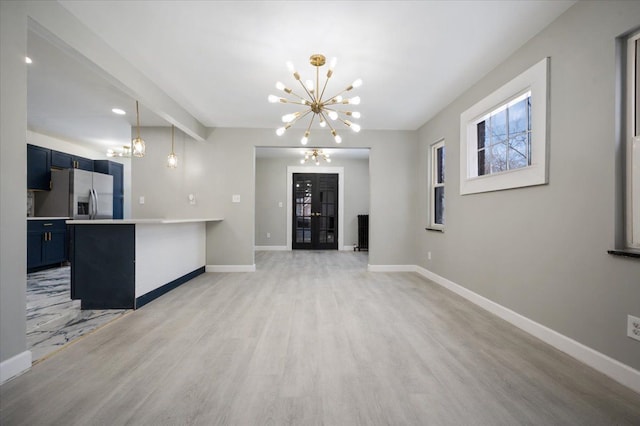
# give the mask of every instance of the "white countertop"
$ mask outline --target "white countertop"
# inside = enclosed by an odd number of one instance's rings
[[[186,223],[209,222],[215,222],[222,221],[224,218],[205,218],[183,219],[169,219],[157,218],[155,219],[107,219],[85,220],[67,220],[66,223],[70,225],[82,225],[86,224],[97,225],[130,224],[175,224]]]
[[[33,220],[67,220],[71,218],[69,217],[27,217],[27,219],[28,221]]]

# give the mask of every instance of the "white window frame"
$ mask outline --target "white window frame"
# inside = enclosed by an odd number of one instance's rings
[[[636,94],[637,86],[636,76],[638,73],[636,66],[636,43],[640,43],[640,32],[629,37],[627,44],[627,122],[626,176],[626,244],[627,248],[636,249],[640,249],[640,123],[636,123],[636,108],[640,108],[637,104]]]
[[[436,218],[435,209],[436,204],[435,201],[435,187],[445,187],[446,177],[446,167],[445,170],[444,182],[439,183],[437,177],[437,150],[441,148],[445,149],[445,160],[446,158],[446,153],[445,140],[443,139],[431,145],[429,154],[430,156],[429,185],[428,210],[429,212],[428,217],[429,225],[429,229],[438,230],[444,230],[444,210],[443,213],[443,222],[442,224],[434,222]],[[446,198],[446,189],[445,191],[445,200]]]
[[[545,58],[462,113],[460,120],[460,194],[463,195],[537,185],[548,184],[548,131],[547,127],[548,107],[548,86],[549,58]],[[529,166],[486,175],[478,176],[477,165],[477,124],[487,115],[521,96],[531,90],[531,153]]]

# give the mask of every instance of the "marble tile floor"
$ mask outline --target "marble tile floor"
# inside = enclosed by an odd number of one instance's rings
[[[58,350],[65,345],[93,331],[122,316],[131,310],[80,310],[80,300],[70,300],[70,266],[65,266],[27,274],[27,304],[26,308],[27,320],[27,344],[32,353],[33,360],[37,362]]]

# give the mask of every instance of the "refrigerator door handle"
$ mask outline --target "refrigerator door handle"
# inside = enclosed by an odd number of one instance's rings
[[[90,188],[89,201],[89,219],[94,219],[96,207],[95,205],[94,190]]]
[[[97,219],[98,211],[98,195],[96,190],[94,189],[93,188],[94,200],[94,215],[93,219]]]

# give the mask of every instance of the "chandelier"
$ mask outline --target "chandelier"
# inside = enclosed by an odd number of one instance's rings
[[[269,94],[268,101],[272,103],[282,103],[299,105],[303,107],[300,111],[282,116],[282,122],[286,124],[276,130],[276,134],[280,136],[298,121],[311,114],[309,123],[301,140],[301,144],[306,145],[309,139],[312,124],[317,117],[320,127],[328,127],[336,143],[342,143],[342,138],[329,121],[339,121],[356,132],[360,132],[360,126],[349,119],[354,118],[360,118],[360,113],[356,111],[347,111],[334,108],[341,105],[360,105],[360,97],[345,99],[341,96],[345,93],[362,85],[362,80],[358,79],[339,93],[331,97],[324,98],[325,91],[327,84],[333,73],[337,58],[333,58],[329,66],[322,89],[320,89],[320,67],[325,65],[326,57],[320,54],[315,54],[310,57],[310,64],[316,68],[316,77],[315,84],[311,79],[303,83],[299,74],[289,61],[287,65],[294,78],[298,81],[304,91],[304,95],[300,95],[280,82],[276,82],[276,88],[284,92],[294,98],[285,98]]]
[[[131,155],[131,146],[127,145],[123,145],[121,149],[117,151],[113,149],[108,149],[106,153],[107,157],[130,157]]]
[[[144,140],[140,136],[139,110],[138,103],[136,99],[136,108],[137,130],[137,136],[132,141],[132,152],[133,156],[138,157],[144,157],[145,153],[145,144]]]
[[[318,166],[320,163],[320,159],[322,159],[329,164],[331,161],[329,154],[325,154],[322,150],[316,149],[309,151],[304,152],[304,158],[300,160],[300,164],[304,164],[311,160]]]
[[[177,167],[178,160],[176,155],[174,151],[174,131],[175,127],[176,126],[172,125],[171,142],[171,152],[167,157],[167,167],[174,169]]]

